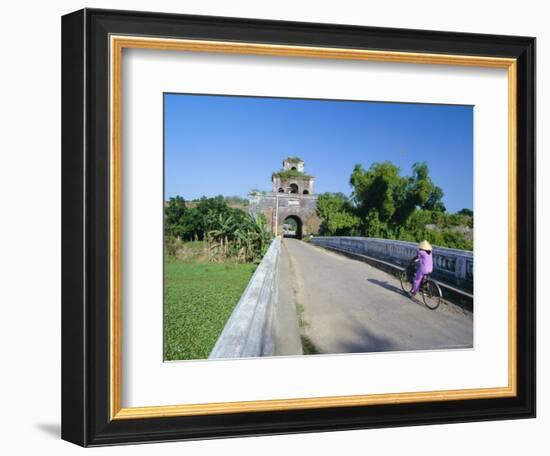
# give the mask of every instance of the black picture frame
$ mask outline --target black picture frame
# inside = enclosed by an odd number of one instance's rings
[[[90,9],[84,9],[62,17],[62,438],[81,446],[93,446],[158,441],[342,430],[535,417],[535,38],[489,35],[214,17]],[[109,277],[109,38],[113,34],[246,42],[459,55],[517,58],[517,219],[522,221],[517,226],[517,394],[513,397],[326,408],[119,420],[110,420]]]

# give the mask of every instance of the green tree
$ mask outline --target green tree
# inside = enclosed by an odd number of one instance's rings
[[[317,213],[322,221],[320,228],[320,235],[348,235],[357,234],[360,221],[358,217],[353,212],[351,205],[346,196],[341,193],[324,193],[318,196],[317,207]]]
[[[387,161],[382,163],[374,163],[367,171],[360,165],[356,165],[350,177],[350,183],[353,188],[352,199],[357,215],[361,218],[363,232],[369,236],[382,236],[388,238],[395,238],[400,237],[409,219],[416,210],[423,209],[439,212],[444,212],[445,208],[442,202],[443,191],[433,183],[429,175],[429,168],[425,162],[415,163],[412,168],[412,175],[408,177],[401,175],[398,167],[391,162]]]
[[[429,175],[429,169],[427,163],[423,162],[418,162],[413,164],[412,169],[412,176],[404,178],[404,186],[397,191],[398,199],[395,213],[390,222],[392,227],[399,235],[402,230],[413,213],[418,209],[423,209],[438,212],[444,212],[445,208],[441,200],[443,197],[443,192],[441,188],[434,185]]]
[[[461,215],[470,216],[468,217],[473,217],[474,214],[472,210],[470,209],[464,208],[457,212],[457,214]]]
[[[377,212],[380,223],[388,223],[394,214],[396,209],[396,203],[398,199],[403,199],[402,191],[405,183],[403,178],[399,174],[399,168],[389,161],[382,163],[374,163],[368,170],[364,170],[360,164],[355,166],[350,178],[350,183],[353,188],[352,197],[352,201],[355,205],[359,216],[365,217],[373,210]]]
[[[442,201],[444,194],[442,189],[435,185],[427,200],[424,204],[422,208],[428,210],[441,213],[446,212],[446,208]]]
[[[182,227],[187,209],[185,200],[180,195],[175,197],[171,197],[165,207],[165,225],[167,234],[176,237],[182,237]]]
[[[165,208],[165,219],[166,243],[167,251],[173,255],[181,241],[205,241],[212,260],[231,258],[244,262],[259,261],[265,253],[272,235],[267,230],[267,221],[263,215],[256,218],[239,209],[229,207],[226,202],[226,198],[221,195],[213,198],[203,197],[193,202],[195,207],[187,207],[182,197],[171,198]]]

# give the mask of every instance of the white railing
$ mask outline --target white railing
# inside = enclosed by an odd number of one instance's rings
[[[278,265],[281,247],[281,240],[280,236],[274,239],[252,277],[247,287],[236,306],[209,356],[209,359],[254,357],[263,356],[270,356],[274,354],[275,348],[274,314],[277,300],[278,288],[277,283]]]
[[[310,239],[313,244],[351,253],[355,253],[386,261],[404,267],[416,254],[419,246],[415,243],[402,241],[362,237],[316,237]],[[464,288],[471,289],[473,285],[473,253],[469,251],[438,247],[434,247],[433,253],[434,257],[434,277],[449,281]]]

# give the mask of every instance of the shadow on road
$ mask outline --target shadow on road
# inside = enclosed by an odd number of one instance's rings
[[[333,353],[359,353],[378,352],[393,351],[399,348],[395,345],[394,341],[389,338],[374,334],[365,327],[354,320],[350,318],[344,340],[338,344],[338,349]]]
[[[369,278],[371,279],[368,279],[369,282],[379,286],[387,290],[398,293],[402,295],[406,296],[402,289],[395,286],[391,284],[386,281],[382,281],[375,279]]]
[[[424,304],[419,301],[417,297],[413,298],[410,298],[402,289],[395,286],[386,281],[383,281],[375,279],[370,279],[369,277],[368,281],[385,289],[392,292],[397,293],[401,295],[410,299],[410,301],[422,307],[425,307]]]

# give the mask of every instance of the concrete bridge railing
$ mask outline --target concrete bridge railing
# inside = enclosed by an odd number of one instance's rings
[[[355,253],[382,260],[402,267],[407,265],[409,260],[414,257],[418,249],[416,243],[402,241],[361,237],[316,237],[310,239],[313,244],[345,252]],[[443,281],[454,284],[468,290],[473,290],[473,253],[469,251],[438,247],[434,247],[433,253],[434,257],[434,270],[432,276]]]
[[[281,248],[281,236],[274,239],[252,277],[247,287],[236,306],[209,356],[209,359],[269,356],[273,355],[275,350],[275,341],[274,314],[278,296],[278,288],[277,284],[278,266]]]

